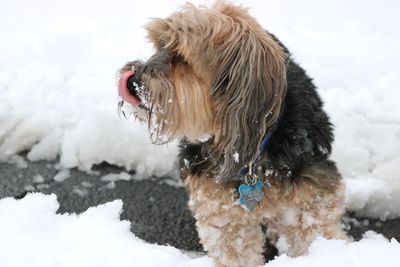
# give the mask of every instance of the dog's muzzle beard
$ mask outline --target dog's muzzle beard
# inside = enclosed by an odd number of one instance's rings
[[[145,63],[139,60],[127,63],[120,71],[119,93],[121,98],[119,105],[119,111],[126,117],[124,109],[124,102],[128,103],[132,108],[129,109],[130,113],[137,119],[147,125],[151,135],[152,142],[158,144],[170,141],[165,135],[166,124],[168,124],[167,116],[171,109],[171,103],[165,100],[171,98],[168,93],[171,89],[171,83],[168,78],[169,68],[168,64],[155,60],[155,55]],[[123,83],[121,86],[121,78]]]
[[[145,63],[139,60],[128,62],[120,71],[121,76],[128,72],[130,76],[125,82],[127,87],[122,90],[128,90],[127,95],[126,101],[135,107],[150,109],[151,96],[149,89],[149,79],[162,79],[168,76],[168,74],[170,71],[170,65],[171,57],[165,49],[161,49],[154,55]],[[121,94],[121,87],[120,90],[120,96]],[[131,99],[132,101],[128,101]]]

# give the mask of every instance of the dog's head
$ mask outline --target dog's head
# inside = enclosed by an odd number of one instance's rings
[[[217,1],[211,8],[201,7],[186,4],[179,11],[164,19],[154,19],[146,27],[150,41],[154,44],[156,52],[147,62],[137,61],[129,62],[121,70],[121,74],[133,68],[136,74],[130,80],[129,92],[135,101],[126,100],[135,106],[139,118],[147,122],[155,137],[165,137],[169,139],[186,138],[193,141],[201,140],[206,136],[212,136],[212,147],[216,157],[222,158],[224,162],[219,171],[220,180],[224,180],[236,175],[237,171],[254,158],[263,136],[277,119],[286,88],[285,52],[245,9],[225,2]]]

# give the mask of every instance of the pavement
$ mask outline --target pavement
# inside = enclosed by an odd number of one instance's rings
[[[195,221],[187,207],[188,197],[183,187],[179,186],[175,179],[168,177],[140,179],[120,180],[113,182],[100,180],[104,175],[113,174],[118,174],[126,170],[107,164],[96,165],[89,174],[76,169],[71,169],[69,178],[53,180],[59,171],[57,161],[43,161],[31,162],[21,155],[19,164],[8,162],[0,162],[0,198],[8,197],[21,198],[30,192],[41,192],[47,194],[55,193],[60,204],[59,213],[80,213],[91,207],[117,199],[122,199],[124,204],[121,219],[131,221],[131,230],[138,237],[151,243],[168,244],[180,249],[188,251],[203,251],[194,225]],[[368,230],[373,230],[384,235],[388,238],[395,238],[400,241],[400,218],[384,221],[377,219],[356,217],[353,213],[347,213],[343,220],[343,224],[346,230],[355,240],[360,239],[363,233]],[[266,250],[265,257],[270,260],[276,254],[276,250],[269,245]]]

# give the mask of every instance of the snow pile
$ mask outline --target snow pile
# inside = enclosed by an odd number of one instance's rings
[[[18,0],[3,2],[0,11],[0,30],[2,34],[0,49],[0,159],[26,150],[30,160],[51,159],[59,155],[62,168],[79,167],[85,169],[103,161],[137,171],[140,176],[169,175],[176,167],[176,145],[162,146],[151,146],[146,129],[132,120],[128,121],[118,118],[115,73],[124,62],[138,58],[146,59],[151,53],[151,47],[146,42],[142,26],[150,17],[165,17],[185,1],[176,0],[166,3],[162,1],[132,1],[128,0],[102,1],[89,0],[85,1]],[[348,184],[348,208],[369,216],[392,217],[400,214],[400,180],[397,176],[400,171],[400,107],[397,103],[400,98],[400,69],[399,28],[394,26],[400,24],[397,12],[400,7],[396,0],[379,1],[345,0],[326,1],[308,0],[299,2],[286,0],[257,1],[253,0],[237,0],[247,6],[251,7],[250,11],[265,28],[277,35],[293,53],[295,58],[315,79],[336,128],[336,139],[333,155]],[[205,2],[194,0],[196,4]],[[13,158],[20,164],[19,158]]]
[[[56,199],[55,195],[30,194],[20,201],[10,198],[0,200],[0,215],[1,219],[0,226],[0,252],[1,266],[8,267],[30,267],[76,266],[89,267],[114,266],[118,267],[129,266],[151,267],[160,266],[171,267],[182,266],[211,266],[209,259],[205,258],[191,259],[172,247],[148,244],[134,236],[130,231],[130,224],[126,221],[120,221],[119,217],[122,207],[122,202],[118,200],[89,209],[81,215],[69,214],[60,215],[55,213],[59,206]]]
[[[264,266],[269,267],[310,267],[316,266],[333,267],[350,267],[361,267],[398,266],[398,262],[400,259],[400,244],[395,240],[388,241],[383,237],[372,232],[367,232],[364,238],[358,242],[350,243],[340,240],[328,240],[321,238],[318,239],[310,246],[308,255],[295,258],[291,258],[283,254]]]
[[[153,146],[149,141],[146,127],[140,127],[134,120],[127,121],[118,117],[117,109],[116,72],[126,61],[139,57],[144,57],[142,48],[146,46],[141,26],[145,17],[151,17],[150,13],[132,20],[131,11],[134,7],[144,11],[146,6],[139,6],[131,1],[121,0],[114,3],[90,0],[82,2],[77,0],[58,2],[47,0],[32,1],[23,0],[12,2],[4,2],[0,11],[0,31],[2,35],[0,46],[0,133],[0,159],[22,151],[29,151],[28,156],[29,160],[53,159],[60,154],[61,167],[66,168],[78,167],[88,170],[95,164],[106,162],[124,167],[129,170],[134,169],[138,175],[146,176],[155,175],[159,176],[170,175],[175,166],[176,145],[166,146]]]
[[[119,217],[122,207],[122,202],[118,200],[94,207],[79,215],[71,214],[56,214],[58,204],[55,195],[30,194],[20,201],[10,198],[0,200],[0,249],[1,266],[8,267],[48,267],[57,266],[94,267],[109,266],[122,267],[126,266],[149,267],[167,266],[176,267],[213,267],[212,261],[206,256],[192,259],[173,247],[148,244],[134,236],[130,231],[129,221],[120,221]],[[279,267],[302,266],[312,267],[316,266],[353,267],[376,267],[380,266],[391,267],[397,266],[400,259],[400,245],[396,240],[389,241],[378,235],[369,233],[366,238],[358,242],[347,244],[343,241],[319,239],[312,244],[309,255],[296,258],[290,258],[285,255],[281,255],[265,266]]]

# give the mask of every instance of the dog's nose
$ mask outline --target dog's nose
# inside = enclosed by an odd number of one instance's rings
[[[138,79],[138,75],[136,75],[135,73],[129,77],[127,81],[127,86],[130,93],[135,94],[137,93],[138,88],[140,84],[140,80]]]

